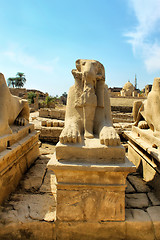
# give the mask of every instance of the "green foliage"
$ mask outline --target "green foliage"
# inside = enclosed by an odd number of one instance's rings
[[[33,104],[34,102],[34,98],[36,98],[36,94],[33,92],[29,92],[28,95],[28,100],[29,104]]]
[[[15,78],[9,78],[7,79],[8,87],[12,86],[14,89],[15,85]]]
[[[24,73],[19,72],[15,75],[17,76],[15,82],[15,86],[19,88],[23,87],[25,82],[26,82],[26,79]]]
[[[19,88],[23,87],[25,82],[26,82],[26,79],[24,73],[19,72],[17,73],[15,78],[8,78],[7,83],[8,81],[8,86],[12,86],[14,88],[15,87]]]
[[[45,100],[46,102],[47,103],[55,101],[53,100],[55,99],[51,96],[47,96]]]

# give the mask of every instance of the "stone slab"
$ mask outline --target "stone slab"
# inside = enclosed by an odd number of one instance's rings
[[[136,170],[136,169],[135,165],[131,162],[125,157],[125,158],[124,162],[120,163],[116,163],[100,164],[96,164],[80,161],[78,163],[76,162],[64,161],[66,162],[60,161],[58,161],[56,157],[56,154],[53,154],[53,156],[49,162],[47,163],[48,168],[54,171],[59,169],[60,170],[65,170],[69,169],[69,171],[72,167],[72,170],[87,171],[92,172],[96,171],[101,172],[123,172],[127,174],[130,172],[135,172]]]
[[[90,222],[64,222],[56,221],[56,228],[57,240],[107,240],[122,240],[126,239],[125,236],[125,222],[102,222],[96,223]]]
[[[67,186],[57,184],[57,219],[63,221],[90,221],[94,222],[115,221],[125,221],[125,204],[124,200],[125,196],[125,186],[121,185],[115,187],[105,186],[95,186],[91,185],[83,186],[71,186],[71,189],[67,184]]]
[[[17,126],[15,125],[11,126],[12,132],[13,132],[12,134],[8,134],[0,137],[0,152],[1,152],[6,149],[10,147],[18,141],[25,137],[30,133],[33,131],[34,131],[34,125],[32,124],[28,124],[25,126]]]
[[[0,153],[0,187],[1,191],[0,198],[0,205],[7,198],[12,191],[14,191],[18,184],[24,173],[31,165],[36,159],[39,155],[39,146],[38,142],[39,142],[38,136],[39,134],[35,131],[33,131],[24,138],[23,138],[14,144],[8,149],[5,150]]]
[[[55,225],[54,223],[42,222],[38,221],[40,222],[22,223],[14,223],[7,225],[0,225],[0,239],[3,240],[56,240],[55,229]]]
[[[126,234],[125,239],[130,240],[136,240],[134,239],[141,240],[155,240],[153,225],[149,216],[145,211],[138,209],[126,209]]]
[[[140,209],[145,208],[149,206],[149,203],[147,195],[144,193],[136,193],[132,194],[126,194],[126,208],[135,208]]]
[[[82,140],[82,143],[74,144],[76,143],[71,143],[63,144],[59,142],[56,146],[56,158],[59,160],[74,162],[80,161],[81,162],[103,163],[118,162],[124,162],[125,154],[125,150],[123,146],[122,145],[118,146],[108,146],[101,144],[99,139],[97,138],[93,138],[95,139],[88,139]]]
[[[155,234],[156,239],[155,237],[155,239],[159,240],[160,238],[160,206],[155,206],[147,208],[147,211],[153,223]]]
[[[143,179],[138,176],[129,175],[128,178],[129,180],[132,184],[136,190],[138,192],[145,193],[150,192],[150,188],[147,186],[145,181],[143,181]]]

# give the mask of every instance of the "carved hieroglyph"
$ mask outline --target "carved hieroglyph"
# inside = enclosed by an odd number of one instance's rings
[[[101,144],[110,145],[115,146],[120,144],[120,140],[118,135],[113,127],[110,106],[110,102],[107,87],[105,84],[105,71],[103,66],[100,62],[93,60],[84,60],[80,59],[76,61],[76,69],[72,70],[72,73],[75,79],[75,84],[70,88],[68,96],[67,103],[65,122],[65,127],[62,132],[60,136],[60,143],[74,142],[73,143],[81,142],[81,138],[84,133],[84,138],[93,138],[99,136]]]
[[[11,134],[12,132],[10,126],[14,124],[14,123],[20,125],[25,125],[28,123],[29,119],[29,108],[27,100],[21,99],[19,97],[13,96],[10,92],[8,87],[7,87],[5,79],[3,74],[1,72],[0,75],[0,104],[1,102],[0,109],[0,136],[2,136],[6,134]]]
[[[155,136],[160,136],[160,78],[155,78],[153,84],[151,92],[149,93],[147,98],[144,102],[138,101],[135,102],[133,106],[133,116],[135,121],[134,125],[137,126],[142,129],[145,129],[149,128],[153,131]]]

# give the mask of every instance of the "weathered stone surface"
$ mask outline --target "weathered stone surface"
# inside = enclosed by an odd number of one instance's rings
[[[46,174],[47,168],[46,170],[46,165],[44,164],[35,164],[27,173],[25,176],[25,177],[21,183],[22,188],[26,189],[25,190],[33,192],[38,191],[42,184],[43,179],[45,174]]]
[[[160,206],[153,206],[148,208],[147,207],[147,211],[153,223],[155,234],[156,239],[155,237],[155,239],[159,240],[160,238]]]
[[[48,157],[49,154],[53,154],[55,151],[55,145],[43,143],[40,149],[40,154],[43,155],[47,155]]]
[[[137,176],[129,175],[128,178],[129,180],[132,184],[133,185],[137,192],[143,192],[141,193],[146,192],[150,192],[150,189],[142,179],[143,178],[141,178]]]
[[[151,202],[153,206],[157,206],[160,205],[160,202],[157,198],[153,192],[150,192],[146,194],[148,195],[150,202],[151,200]]]
[[[40,196],[42,197],[35,195],[31,195],[30,194],[29,199],[24,199],[24,201],[28,202],[29,210],[30,208],[29,214],[31,219],[37,220],[54,221],[55,219],[55,201],[54,196],[50,195],[49,195],[44,194]]]
[[[82,162],[103,163],[107,163],[124,162],[125,160],[125,150],[123,146],[122,145],[118,146],[106,146],[101,144],[98,138],[93,138],[95,139],[86,139],[82,140],[82,143],[68,144],[63,144],[59,142],[56,146],[56,156],[57,160],[65,160],[70,161],[77,162],[78,160]]]
[[[42,220],[47,221],[54,221],[55,219],[55,200],[54,196],[47,194],[40,195],[36,194],[14,194],[9,203],[10,206],[5,206],[0,213],[1,219],[3,219],[3,223],[22,222],[29,222],[33,220],[37,220],[42,221]]]
[[[51,159],[52,155],[53,154],[48,154],[44,155],[40,155],[37,160],[36,163],[37,164],[47,164],[50,159]]]
[[[56,193],[56,182],[57,184],[55,173],[54,175],[53,171],[47,169],[44,179],[41,186],[39,190],[40,192],[51,193],[55,195]]]
[[[136,240],[134,239],[143,240],[153,240],[155,239],[153,225],[149,216],[145,211],[138,209],[126,209],[126,238],[124,239],[131,240]]]
[[[59,137],[63,129],[63,127],[41,127],[40,132],[41,130],[40,135],[40,140],[44,141],[48,141],[57,143],[59,139]]]
[[[126,239],[125,236],[125,222],[101,222],[97,223],[89,222],[58,222],[60,221],[56,222],[56,226],[57,240],[61,240],[65,239],[66,240],[72,240],[70,239],[77,240],[83,239],[86,240],[101,240],[99,239],[108,240],[112,240],[110,239],[118,240],[122,240]]]
[[[108,90],[105,84],[105,73],[104,66],[99,62],[95,60],[79,59],[76,62],[76,69],[72,69],[72,73],[75,79],[75,84],[70,88],[67,99],[67,103],[65,121],[65,126],[60,136],[60,142],[65,144],[66,143],[77,143],[81,142],[81,138],[93,138],[98,136],[100,143],[109,146],[113,146],[120,145],[120,139],[118,135],[113,127],[112,120]]]
[[[133,194],[126,194],[126,207],[129,208],[145,208],[149,206],[149,203],[147,195],[144,193],[135,193]]]
[[[126,180],[126,184],[127,186],[125,192],[128,193],[134,193],[135,191],[135,190],[131,184]]]
[[[25,137],[21,139],[12,145],[11,146],[10,148],[5,150],[0,153],[0,176],[1,174],[0,183],[0,187],[1,191],[0,198],[0,204],[5,200],[12,191],[14,191],[24,173],[31,165],[36,159],[38,157],[39,153],[38,137],[38,133],[34,131],[33,131]],[[24,131],[23,130],[30,129],[30,126],[26,126],[24,127],[20,130],[20,134],[21,136],[21,131],[22,130],[22,137],[24,133]]]
[[[30,223],[14,223],[7,225],[0,225],[0,239],[3,240],[45,240],[56,240],[55,231],[55,225],[54,223],[40,222],[34,222]]]
[[[57,119],[64,120],[65,116],[65,110],[60,109],[42,108],[39,110],[39,117],[43,117],[48,118]]]
[[[90,187],[80,189],[75,186],[74,190],[66,189],[67,190],[58,189],[57,194],[57,219],[65,221],[94,221],[96,222],[110,220],[120,221],[120,220],[124,219],[124,196],[122,191],[113,191],[106,188],[93,188],[95,187],[89,188]]]

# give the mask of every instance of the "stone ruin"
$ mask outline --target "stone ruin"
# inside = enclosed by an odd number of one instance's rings
[[[125,133],[129,139],[129,149],[128,156],[129,158],[143,174],[143,178],[154,187],[155,187],[158,197],[160,197],[160,189],[159,185],[160,177],[160,146],[160,99],[160,78],[155,78],[153,84],[151,92],[149,92],[147,99],[143,101],[136,101],[133,106],[133,111],[134,123],[131,132]]]
[[[56,146],[56,152],[48,164],[48,168],[54,171],[57,179],[57,220],[61,223],[68,223],[72,221],[78,221],[82,224],[91,221],[96,224],[100,221],[125,221],[125,184],[128,173],[135,171],[135,167],[125,156],[125,148],[120,144],[120,140],[118,135],[113,127],[111,115],[110,104],[107,87],[105,84],[105,71],[103,66],[100,62],[93,60],[83,60],[81,59],[76,61],[76,69],[71,70],[75,80],[75,84],[70,88],[68,96],[65,120],[65,126],[60,136],[60,141]]]
[[[74,79],[80,83],[82,78],[81,93],[78,100],[81,104],[76,105],[77,102],[70,102],[67,107],[67,116],[73,120],[65,119],[69,127],[72,126],[71,131],[64,128],[59,142],[56,147],[56,152],[55,156],[48,154],[41,155],[30,169],[21,182],[15,193],[10,196],[10,200],[5,202],[0,211],[0,239],[45,239],[49,240],[74,239],[90,239],[94,240],[101,239],[139,239],[143,240],[160,239],[160,217],[159,213],[160,209],[160,204],[143,180],[134,171],[134,165],[129,162],[124,156],[124,148],[120,145],[119,138],[112,127],[112,123],[109,100],[107,96],[107,87],[104,86],[104,97],[108,102],[103,105],[98,105],[98,100],[99,96],[103,100],[98,94],[97,88],[99,84],[103,93],[104,73],[104,68],[99,62],[91,60],[81,60],[76,63],[77,68],[76,75],[80,75],[78,79]],[[8,124],[12,132],[11,134],[4,135],[0,138],[5,140],[1,142],[2,150],[0,154],[3,158],[0,166],[5,165],[3,171],[1,171],[1,178],[3,182],[2,192],[14,187],[21,176],[27,164],[27,168],[37,153],[37,145],[36,138],[34,134],[33,125],[28,124],[28,114],[24,117],[23,113],[24,107],[26,113],[28,110],[27,103],[18,114],[13,124]],[[145,129],[139,128],[145,124],[139,124],[141,120],[146,122],[149,118],[142,114],[142,109],[139,103],[137,108],[135,122],[138,116],[142,116],[133,128],[146,131],[151,129],[145,127]],[[89,127],[86,123],[88,117],[84,112],[91,105],[93,111],[94,119]],[[69,113],[72,108],[72,103],[77,111],[76,119]],[[70,90],[69,97],[75,99],[75,84]],[[124,209],[124,190],[127,183],[126,195],[126,212]],[[54,120],[48,118],[48,122],[43,125],[50,126],[54,124]],[[158,150],[158,142],[154,142],[153,148]],[[151,131],[155,134],[158,140],[158,132],[153,129]],[[52,158],[47,168],[45,166],[49,158]],[[56,185],[55,176],[52,170],[56,171],[57,183]],[[127,182],[125,180],[128,172],[133,172],[127,178]],[[140,135],[139,131],[135,139],[139,139]],[[30,141],[30,137],[35,141],[35,145]],[[149,163],[154,166],[153,158]],[[88,101],[92,96],[95,101]],[[106,129],[102,135],[101,132],[103,128]],[[101,113],[100,118],[95,115]],[[26,136],[29,141],[26,143]],[[24,101],[18,99],[18,102]],[[142,141],[138,143],[141,146]],[[142,106],[146,104],[141,103]]]
[[[0,176],[0,187],[1,191],[0,198],[0,204],[6,199],[11,192],[15,189],[24,173],[30,166],[37,157],[39,153],[38,137],[38,133],[34,130],[34,126],[31,124],[29,124],[29,108],[27,100],[22,99],[11,94],[8,87],[7,87],[5,79],[2,73],[0,73],[0,100],[1,104],[0,115]]]
[[[35,129],[39,131],[40,131],[39,139],[43,142],[45,141],[53,143],[57,143],[59,139],[59,137],[64,127],[65,110],[61,109],[47,108],[40,108],[38,112],[36,113],[31,114],[30,121],[35,125]]]

